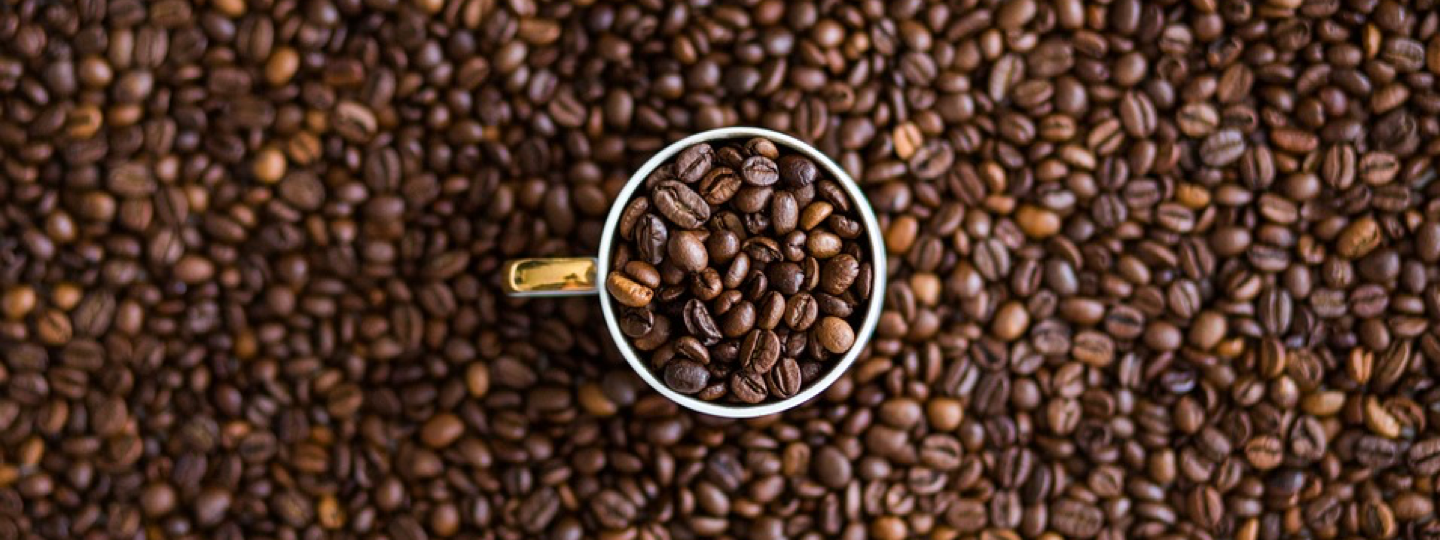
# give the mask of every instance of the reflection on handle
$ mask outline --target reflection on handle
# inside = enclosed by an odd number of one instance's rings
[[[598,293],[596,276],[598,263],[592,258],[532,258],[507,261],[504,272],[504,287],[508,295],[515,296],[546,297],[589,295]]]

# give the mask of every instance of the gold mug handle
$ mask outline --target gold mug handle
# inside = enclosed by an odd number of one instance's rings
[[[504,289],[508,295],[526,297],[552,297],[589,295],[598,294],[597,270],[598,264],[595,258],[582,257],[578,258],[530,258],[510,260],[506,263],[504,271]]]

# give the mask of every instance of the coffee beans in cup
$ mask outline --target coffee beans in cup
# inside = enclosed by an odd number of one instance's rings
[[[838,359],[853,348],[874,276],[854,200],[811,159],[764,138],[691,145],[654,171],[623,211],[606,288],[618,312],[621,330],[663,383],[674,391],[708,401],[753,404],[790,398],[821,377]]]

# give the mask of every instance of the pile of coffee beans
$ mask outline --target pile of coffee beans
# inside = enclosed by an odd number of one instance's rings
[[[0,538],[672,539],[1357,538],[1433,539],[1440,458],[1440,121],[1440,8],[1435,0],[209,0],[10,0],[0,5]],[[887,244],[885,311],[857,363],[813,403],[776,417],[730,422],[687,412],[643,384],[610,343],[595,298],[521,300],[504,297],[498,270],[511,257],[595,256],[605,215],[628,176],[670,141],[723,125],[754,125],[796,135],[837,160],[869,195]]]
[[[687,147],[646,177],[640,194],[625,203],[618,226],[619,237],[605,285],[616,310],[621,329],[670,389],[705,400],[749,404],[791,398],[823,376],[856,343],[856,330],[864,319],[873,286],[873,269],[855,201],[811,159],[764,137],[725,144],[700,143]]]

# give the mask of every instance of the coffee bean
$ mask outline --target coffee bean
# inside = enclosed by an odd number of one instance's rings
[[[769,286],[775,290],[785,295],[790,296],[797,294],[800,290],[806,276],[800,266],[791,262],[785,261],[772,264],[767,267],[765,275],[768,279]]]
[[[560,502],[559,497],[553,488],[547,486],[535,489],[522,499],[516,510],[516,518],[521,529],[533,534],[545,530],[555,518],[560,509]]]
[[[692,335],[697,337],[706,345],[712,345],[720,341],[722,336],[716,325],[709,309],[702,300],[692,299],[685,304],[684,313],[684,320],[687,331]]]
[[[770,372],[768,377],[770,394],[782,399],[793,396],[799,392],[802,384],[802,374],[798,364],[794,358],[785,357]]]
[[[1318,420],[1310,416],[1302,416],[1293,426],[1290,433],[1290,450],[1298,458],[1312,461],[1318,459],[1328,447],[1329,440]]]
[[[907,161],[908,168],[915,177],[928,180],[937,178],[949,170],[955,159],[954,149],[945,141],[936,140],[924,143]],[[1002,132],[1002,136],[1008,134],[1010,139],[1030,139],[1029,133],[1023,131],[1027,128],[1017,127],[1013,131]],[[1001,129],[1005,129],[1004,124]]]
[[[1083,331],[1074,337],[1072,354],[1076,359],[1091,365],[1100,366],[1108,366],[1114,361],[1116,352],[1115,342],[1111,336],[1099,332],[1089,331]]]
[[[842,293],[854,284],[860,272],[860,268],[856,259],[849,255],[839,255],[827,261],[821,270],[820,283],[820,290],[833,295]]]
[[[645,351],[654,351],[667,343],[671,336],[672,332],[670,318],[662,316],[657,316],[649,331],[635,338],[634,344],[636,348]]]
[[[989,521],[988,510],[983,502],[972,499],[961,499],[953,502],[945,514],[945,522],[958,531],[972,533],[981,531]]]
[[[1246,143],[1242,135],[1239,131],[1231,129],[1222,129],[1206,137],[1199,150],[1201,159],[1206,164],[1213,167],[1221,167],[1232,163],[1239,159],[1246,149]]]
[[[808,231],[812,230],[828,219],[832,215],[834,208],[830,203],[821,201],[811,203],[805,207],[801,214],[799,222],[799,227],[803,230]]]
[[[780,149],[775,143],[767,138],[761,137],[756,137],[748,140],[744,143],[744,149],[747,154],[754,156],[763,156],[772,159],[777,159],[780,155]]]
[[[641,197],[632,200],[627,204],[622,212],[619,222],[619,232],[621,237],[627,240],[635,240],[634,233],[640,221],[641,217],[645,215],[650,208],[649,199]]]
[[[644,286],[618,273],[612,273],[607,276],[606,288],[610,295],[623,305],[634,307],[643,307],[649,304],[654,296],[654,290]]]
[[[787,327],[796,331],[804,331],[809,329],[817,319],[819,309],[818,304],[812,295],[800,293],[789,297],[786,301],[783,318]]]
[[[749,371],[739,371],[732,375],[729,385],[730,393],[743,403],[759,403],[767,397],[767,386],[762,375]]]
[[[422,426],[421,433],[421,439],[425,445],[435,448],[443,448],[451,445],[463,434],[464,424],[456,415],[447,413],[433,417]]]
[[[753,303],[741,301],[725,312],[721,327],[722,334],[728,338],[736,338],[745,334],[755,327],[757,315]]]
[[[810,159],[794,154],[781,157],[777,163],[782,180],[790,187],[800,187],[810,185],[816,181],[820,173],[817,166]]]
[[[634,238],[637,254],[640,259],[654,265],[658,265],[665,260],[670,233],[669,229],[665,224],[662,219],[652,214],[645,214],[638,219],[634,232]]]
[[[721,276],[722,284],[724,287],[732,289],[739,288],[745,279],[749,277],[751,269],[750,254],[742,252],[736,255],[732,260],[726,270]],[[761,252],[767,256],[773,255],[768,252]]]
[[[1142,93],[1131,91],[1125,94],[1120,103],[1120,116],[1127,133],[1134,137],[1146,137],[1152,134],[1156,128],[1157,120],[1157,114],[1154,106],[1149,97]]]
[[[781,344],[774,332],[762,329],[755,329],[747,333],[740,349],[739,358],[742,368],[762,375],[769,372],[780,358],[781,352]]]
[[[854,308],[854,303],[843,298],[823,293],[813,295],[821,314],[830,315],[841,318],[850,316],[853,312]]]
[[[1029,326],[1030,314],[1019,302],[1008,302],[999,308],[992,324],[992,332],[999,338],[1006,341],[1014,341],[1023,335]]]
[[[1062,534],[1077,538],[1090,538],[1099,534],[1104,522],[1104,516],[1100,509],[1072,499],[1062,499],[1050,505],[1050,512],[1052,523],[1056,530]]]
[[[792,192],[785,191],[778,193],[772,197],[770,206],[771,224],[776,233],[781,234],[793,233],[799,224],[800,213],[797,199]]]
[[[1372,218],[1368,217],[1363,217],[1347,225],[1340,233],[1336,246],[1336,250],[1339,255],[1348,259],[1356,259],[1366,255],[1379,246],[1382,240],[1381,233],[1378,223]]]
[[[1407,454],[1407,458],[1409,465],[1417,474],[1430,475],[1440,471],[1440,438],[1431,437],[1418,441],[1412,446]]]
[[[701,181],[698,187],[698,192],[707,204],[714,205],[722,205],[732,199],[742,186],[742,180],[733,170],[726,168],[716,168],[710,170]]]
[[[740,252],[740,240],[737,234],[728,230],[712,231],[706,238],[706,246],[709,258],[718,263],[728,263]]]
[[[679,180],[686,183],[694,183],[700,180],[711,169],[715,154],[714,150],[709,144],[701,143],[686,148],[680,152],[675,163],[675,173]],[[697,226],[681,225],[687,228],[694,228]],[[667,212],[666,217],[672,217]]]
[[[342,101],[335,107],[330,121],[336,131],[348,141],[356,143],[364,143],[370,141],[374,136],[378,128],[377,120],[373,112],[363,104],[352,101]]]
[[[784,316],[786,300],[785,296],[775,291],[771,291],[762,297],[757,304],[757,327],[769,330],[772,330],[779,326]]]
[[[806,248],[805,253],[818,259],[829,259],[839,255],[844,246],[844,242],[838,235],[825,231],[813,231],[807,238],[805,246]]]
[[[687,272],[697,272],[707,267],[708,263],[708,252],[700,235],[692,231],[678,231],[669,237],[666,251],[668,255],[668,260],[677,267]]]
[[[709,364],[711,359],[707,348],[701,341],[693,336],[683,336],[678,338],[671,344],[677,357],[687,359],[703,365]]]
[[[1371,467],[1387,468],[1398,464],[1402,458],[1401,447],[1394,441],[1386,438],[1367,435],[1361,437],[1356,441],[1354,450],[1356,461]]]
[[[1191,103],[1181,107],[1176,118],[1177,126],[1185,135],[1196,138],[1202,138],[1214,132],[1220,124],[1219,114],[1214,106],[1208,103],[1200,102],[1198,103]]]
[[[654,188],[651,198],[657,211],[667,219],[678,226],[687,229],[695,229],[701,227],[710,217],[710,207],[701,196],[684,184],[673,181],[667,181],[661,183]]]
[[[649,288],[659,288],[662,284],[662,279],[659,270],[652,265],[643,261],[629,261],[622,267],[623,274],[636,282]]]
[[[194,502],[193,510],[197,523],[202,526],[212,526],[218,524],[229,510],[233,500],[230,494],[217,488],[209,488],[200,493]]]
[[[618,492],[613,490],[606,490],[600,492],[589,504],[590,512],[601,525],[609,529],[622,529],[634,522],[639,512],[634,503]]]
[[[690,394],[700,391],[709,383],[709,371],[700,363],[689,360],[678,360],[671,362],[665,366],[664,375],[664,380],[667,386],[683,394]]]
[[[1396,156],[1387,152],[1369,152],[1360,158],[1355,170],[1366,185],[1379,186],[1390,184],[1400,171],[1400,164]]]
[[[774,190],[768,187],[755,187],[751,186],[740,188],[731,202],[732,206],[737,210],[746,214],[757,214],[763,211],[770,203]],[[768,227],[751,228],[751,232],[755,233]],[[751,219],[759,219],[768,220],[768,216],[756,216]]]
[[[833,316],[829,316],[820,320],[814,332],[815,338],[825,349],[832,353],[839,354],[847,352],[855,342],[854,332],[850,325],[843,319]]]
[[[741,166],[740,171],[745,183],[752,186],[767,187],[779,182],[780,176],[778,165],[768,157],[757,155],[746,159]]]
[[[830,489],[842,489],[852,480],[853,470],[851,461],[841,450],[833,446],[823,446],[817,450],[812,461],[812,465],[816,479]]]

